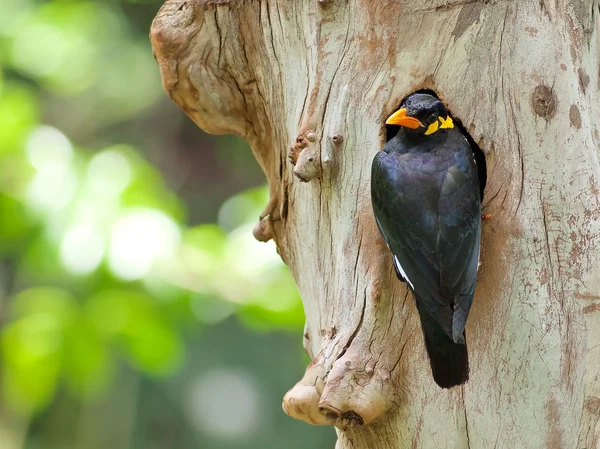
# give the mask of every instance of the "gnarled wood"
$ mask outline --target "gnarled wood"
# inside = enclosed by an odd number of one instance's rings
[[[305,347],[313,359],[303,379],[284,398],[284,409],[292,416],[314,424],[335,424],[339,430],[338,448],[598,448],[600,436],[600,202],[599,128],[600,104],[600,8],[597,0],[487,1],[246,0],[196,1],[167,0],[153,24],[151,36],[166,91],[200,127],[211,133],[234,133],[247,140],[266,174],[272,197],[254,233],[260,239],[274,238],[301,291],[307,317]],[[412,297],[395,278],[390,256],[373,222],[369,188],[371,159],[385,142],[384,120],[407,94],[421,88],[434,89],[480,145],[486,156],[488,177],[483,210],[493,218],[483,223],[482,268],[467,331],[472,376],[468,385],[445,392],[432,382]]]

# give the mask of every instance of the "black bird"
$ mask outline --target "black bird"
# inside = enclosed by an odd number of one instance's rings
[[[374,158],[372,166],[371,193],[373,209],[379,229],[393,255],[394,266],[399,279],[407,282],[414,295],[434,379],[441,388],[449,388],[466,382],[469,377],[468,355],[464,330],[474,293],[479,259],[481,227],[481,207],[478,171],[470,145],[453,123],[444,104],[429,94],[412,94],[402,103],[401,108],[388,119],[386,124],[399,126],[398,132]]]

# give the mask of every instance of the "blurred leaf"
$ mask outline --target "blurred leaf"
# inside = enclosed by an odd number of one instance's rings
[[[248,185],[260,185],[264,183],[264,174],[257,162],[250,147],[246,141],[239,137],[232,135],[223,135],[217,141],[217,146],[218,150],[216,154],[220,166],[225,171],[232,173],[234,177],[248,181]],[[249,170],[249,167],[257,167],[253,170]]]
[[[68,386],[72,392],[80,396],[95,396],[102,392],[111,378],[112,370],[112,361],[105,342],[101,339],[98,331],[90,320],[82,317],[65,331],[64,364],[64,376]]]
[[[35,319],[17,321],[6,327],[2,334],[2,345],[4,362],[3,369],[4,390],[10,405],[20,412],[27,413],[41,409],[49,403],[53,397],[56,390],[60,365],[60,355],[57,347],[51,343],[57,340],[59,331],[52,320]]]
[[[137,280],[161,271],[161,267],[166,271],[176,257],[181,238],[181,233],[178,224],[167,215],[160,211],[153,209],[138,208],[130,210],[126,210],[112,226],[111,239],[108,255],[108,264],[111,270],[117,277],[126,281]]]
[[[125,355],[135,367],[145,372],[160,375],[170,373],[179,363],[182,356],[182,341],[170,323],[165,320],[161,313],[160,309],[150,296],[143,293],[129,290],[109,290],[100,293],[91,298],[87,306],[87,311],[89,318],[100,332],[112,339],[123,351]]]
[[[124,344],[134,365],[143,371],[153,374],[163,375],[172,372],[179,364],[182,354],[182,342],[172,327],[163,322],[157,314],[148,314],[144,317],[142,311],[135,311],[141,315],[135,320],[131,321],[124,334]]]
[[[252,290],[245,301],[247,305],[240,310],[241,321],[255,329],[269,329],[280,328],[298,330],[303,330],[305,319],[302,302],[293,278],[285,266],[279,269],[274,271],[275,277],[269,282]]]
[[[236,312],[237,308],[235,305],[209,295],[194,295],[190,305],[194,315],[197,319],[199,321],[206,324],[213,325],[220,323]]]
[[[22,248],[31,237],[35,226],[33,220],[27,212],[23,204],[11,197],[0,193],[0,217],[3,217],[0,221],[0,255],[10,255],[22,251]]]
[[[6,83],[0,91],[0,158],[11,152],[21,149],[28,134],[39,121],[38,102],[33,93],[22,85],[11,83]]]
[[[14,319],[28,318],[37,316],[39,317],[50,318],[58,324],[60,328],[63,328],[77,316],[77,303],[70,293],[65,290],[51,287],[38,287],[28,289],[21,292],[14,296],[10,301],[9,316]]]
[[[2,14],[0,14],[0,36],[14,32],[15,26],[20,22],[19,18],[28,14],[34,1],[35,0],[1,0],[0,3]]]
[[[282,267],[283,263],[278,255],[273,241],[262,243],[255,240],[252,235],[252,225],[248,224],[238,228],[228,234],[221,264],[218,270],[215,270],[213,277],[210,281],[218,293],[224,298],[233,302],[246,303],[254,291],[268,285],[277,277],[277,270]]]
[[[102,69],[105,75],[99,87],[97,108],[104,113],[102,118],[109,123],[133,117],[149,107],[161,98],[161,90],[156,88],[161,85],[159,71],[155,69],[155,61],[148,50],[147,43],[139,44],[132,42],[113,49],[113,53],[108,57],[104,59]],[[135,67],[136,76],[132,76],[131,72],[125,68]]]
[[[224,251],[226,242],[226,235],[222,229],[215,225],[202,225],[197,227],[189,229],[183,234],[183,244],[180,257],[182,262],[185,267],[185,271],[181,270],[181,275],[186,275],[190,279],[183,285],[201,284],[200,288],[206,290],[210,280],[220,271],[228,269],[223,262]]]
[[[146,179],[136,178],[130,185],[123,194],[122,199],[123,206],[133,207],[134,206],[158,209],[163,211],[178,221],[182,220],[184,216],[183,209],[177,197],[166,191],[162,185],[157,182],[159,178],[144,178]]]
[[[266,309],[257,304],[249,305],[241,309],[238,313],[239,318],[242,323],[251,328],[256,330],[265,331],[280,329],[284,329],[297,332],[301,332],[305,323],[305,317],[302,304],[303,303],[299,302],[294,304],[292,308],[287,309],[280,311],[274,311]]]
[[[126,145],[115,145],[106,149],[106,151],[114,151],[126,157],[131,166],[131,179],[128,185],[122,194],[122,204],[127,207],[145,207],[158,209],[163,211],[177,221],[183,221],[185,218],[185,213],[180,199],[173,193],[168,190],[160,173],[143,159],[134,148]]]
[[[193,247],[207,252],[216,257],[221,255],[224,251],[225,247],[226,233],[219,226],[211,224],[207,224],[188,229],[185,233],[183,239],[185,243]]]
[[[231,231],[238,227],[248,223],[255,223],[258,219],[260,214],[269,200],[269,191],[267,186],[247,190],[242,193],[233,196],[226,201],[222,206],[219,212],[219,216],[218,220],[221,227],[227,231]]]
[[[76,318],[77,308],[74,299],[64,290],[49,288],[36,288],[22,291],[12,299],[9,313],[13,321],[2,331],[2,349],[4,361],[3,367],[4,373],[3,378],[9,402],[17,409],[25,413],[43,408],[52,398],[56,390],[61,363],[62,353],[66,330]]]
[[[31,282],[40,284],[56,282],[68,276],[59,262],[59,250],[55,243],[46,233],[40,232],[32,240],[28,247],[23,249],[23,253],[19,266],[18,277],[24,280],[27,279]]]
[[[77,93],[89,88],[99,77],[98,64],[102,62],[99,49],[113,38],[113,33],[118,35],[119,29],[118,19],[113,9],[100,3],[76,2],[50,2],[31,10],[29,14],[20,16],[19,25],[12,30],[12,43],[11,62],[15,68],[41,80],[50,89],[63,93]]]

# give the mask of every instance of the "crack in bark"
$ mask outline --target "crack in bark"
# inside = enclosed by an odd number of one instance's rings
[[[439,58],[433,71],[433,73],[434,79],[437,74],[439,67],[445,56],[447,51],[448,51],[449,45],[444,45],[443,48],[442,53]]]
[[[397,360],[390,371],[390,373],[393,373],[396,369],[402,359],[404,351],[405,348],[408,343],[408,342],[412,337],[412,332],[407,338],[401,349],[400,354]]]
[[[552,18],[549,11],[546,6],[545,0],[539,0],[540,7],[543,13],[551,20]]]
[[[520,161],[521,181],[519,199],[515,212],[515,217],[517,214],[523,199],[525,184],[525,171],[523,151],[522,150],[520,136],[518,130],[516,130],[517,141],[518,151]],[[511,107],[512,109],[512,102]],[[514,110],[513,113],[514,115]]]
[[[215,5],[214,10],[214,20],[217,34],[219,38],[219,50],[217,60],[217,66],[219,67],[221,64],[221,60],[222,46],[223,48],[222,41],[222,34],[220,26],[218,22],[218,15],[217,13],[218,9]],[[237,80],[236,83],[237,85]]]
[[[503,63],[502,56],[503,44],[504,34],[506,26],[506,15],[503,21],[502,28],[500,32],[500,41],[498,51],[498,57],[500,77],[500,83],[502,88],[502,92],[504,95],[505,90],[503,71]],[[494,123],[494,134],[496,134],[497,120]],[[503,105],[504,103],[504,96],[503,97]],[[504,199],[502,203],[504,205]],[[512,172],[511,175],[512,177]]]
[[[408,342],[412,338],[413,332],[409,335],[408,335],[401,349],[399,357],[390,371],[392,374],[397,367],[403,356],[404,350]],[[404,313],[404,320],[402,326],[401,337],[404,332],[404,329],[406,329],[406,325],[408,321],[409,315],[408,313]],[[409,295],[409,290],[407,286],[402,307],[404,308]],[[391,319],[390,321],[390,327],[391,325]],[[388,329],[389,332],[389,326]]]
[[[363,305],[359,322],[357,326],[344,347],[341,352],[336,359],[336,361],[343,357],[357,335],[363,324],[366,307],[366,303],[367,299],[366,291],[367,287],[365,287]]]
[[[355,303],[356,303],[356,299],[358,295],[358,291],[359,285],[357,274],[357,268],[362,242],[363,235],[361,234],[355,262],[354,267],[354,273],[355,291],[354,295],[355,299]]]
[[[276,65],[275,65],[279,70],[282,66],[278,58],[277,53],[275,49],[275,42],[273,32],[273,26],[271,20],[271,16],[270,11],[269,4],[268,0],[265,0],[266,10],[266,15],[268,23],[270,35],[271,46],[273,54],[274,57],[276,61]]]
[[[323,125],[325,121],[326,114],[329,104],[329,100],[333,87],[334,81],[339,70],[343,63],[349,49],[348,44],[348,37],[350,29],[350,25],[351,21],[349,20],[347,21],[348,25],[346,31],[345,40],[343,46],[342,55],[334,71],[328,86],[328,90],[324,101],[324,105],[322,114],[321,119],[321,130],[320,153],[320,163],[321,173],[324,179],[325,177],[325,172],[323,166],[323,150],[326,138],[327,137]]]
[[[466,436],[467,448],[470,449],[470,442],[469,429],[467,415],[467,410],[465,400],[464,385],[465,384],[461,385],[461,396],[464,414]]]
[[[485,195],[484,197],[485,201],[485,205],[486,209],[489,205],[491,205],[493,201],[497,198],[500,193],[502,189],[502,187],[503,186],[499,185],[497,190],[494,195]],[[493,172],[492,175],[490,178],[493,178]]]
[[[521,139],[518,130],[515,126],[515,134],[517,141],[517,149],[520,165],[520,184],[519,189],[520,189],[518,202],[514,214],[515,218],[517,215],[523,199],[525,184],[525,174],[524,157],[521,143]],[[500,36],[499,55],[500,71],[500,75],[502,90],[504,93],[505,89],[503,67],[503,59],[502,54],[504,47],[504,35],[506,27],[507,17],[505,15]],[[508,102],[512,118],[514,124],[516,115],[514,107],[514,102],[512,98],[508,98]],[[509,58],[510,56],[510,47],[509,49]]]
[[[395,320],[395,309],[394,304],[392,304],[391,311],[391,315],[388,326],[384,335],[384,339],[389,334],[392,324]],[[405,297],[405,302],[406,300],[406,295]],[[408,290],[407,293],[408,295]]]
[[[357,277],[357,267],[359,259],[363,237],[362,232],[358,243],[358,248],[356,253],[356,257],[354,265],[354,277],[356,281],[358,280]]]
[[[542,211],[543,225],[545,236],[546,245],[548,261],[550,266],[550,274],[552,282],[552,289],[554,289],[554,270],[553,263],[551,255],[550,246],[548,226],[547,222],[546,213],[546,207],[544,202],[542,198],[542,192],[541,187],[539,193],[539,198],[541,206]]]
[[[561,309],[561,316],[565,313],[564,308],[565,296],[564,292],[565,290],[563,277],[561,272],[561,268],[562,264],[561,262],[560,253],[558,249],[559,243],[559,239],[558,237],[554,248],[557,260],[557,273],[560,284],[560,289],[559,298]]]
[[[489,2],[489,0],[461,0],[453,3],[447,3],[442,5],[438,5],[433,7],[418,9],[411,11],[416,13],[423,12],[435,12],[449,10],[466,6],[479,3],[481,4],[485,4]],[[497,0],[496,3],[500,3],[504,0]],[[505,0],[503,1],[509,1]]]
[[[514,216],[516,217],[523,199],[524,192],[525,186],[525,171],[524,158],[519,131],[516,127],[515,129],[515,133],[517,141],[517,145],[518,155],[520,163],[520,170],[521,178],[519,198],[515,212]],[[513,119],[516,119],[516,115],[514,107],[514,103],[513,99],[509,99],[509,103],[511,112]]]

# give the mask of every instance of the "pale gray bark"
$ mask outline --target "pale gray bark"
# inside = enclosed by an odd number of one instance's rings
[[[600,144],[600,8],[597,0],[422,0],[223,0],[167,1],[154,22],[151,36],[166,91],[200,127],[211,133],[235,133],[248,141],[267,176],[272,198],[254,232],[259,239],[274,238],[301,291],[307,317],[305,346],[313,361],[302,380],[284,397],[284,410],[293,417],[317,424],[335,424],[338,428],[338,448],[597,448],[600,437],[600,166],[598,160]],[[432,381],[412,297],[394,275],[389,254],[375,226],[370,203],[370,163],[385,141],[384,120],[407,94],[425,87],[436,91],[486,154],[488,179],[483,210],[493,218],[483,223],[482,263],[474,305],[467,326],[472,378],[466,386],[443,392]]]

